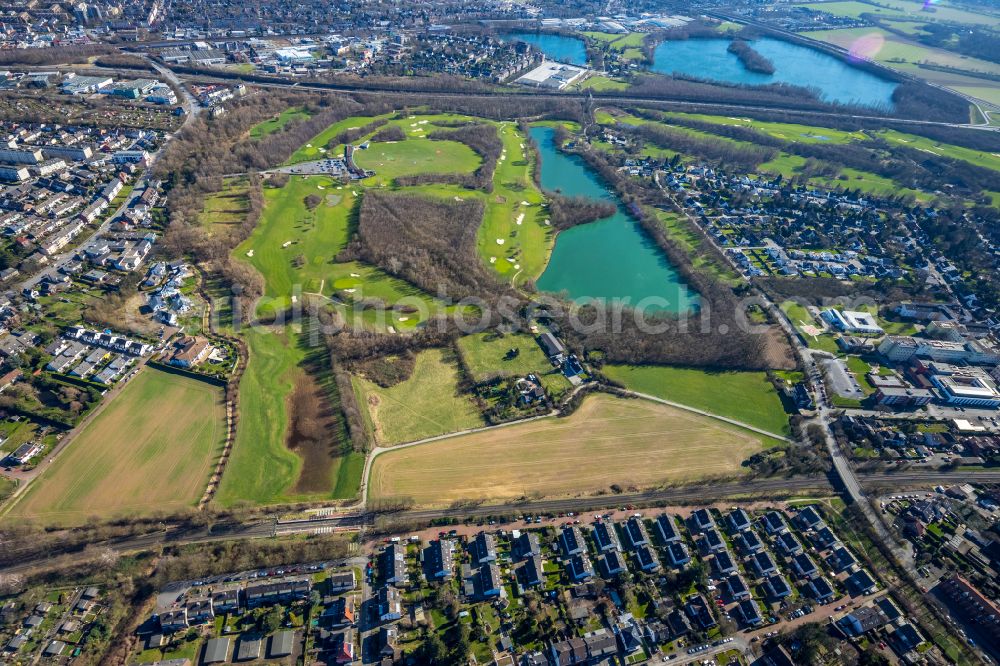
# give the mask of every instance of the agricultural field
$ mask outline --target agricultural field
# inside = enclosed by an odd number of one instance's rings
[[[804,33],[807,37],[832,44],[850,50],[854,49],[881,64],[935,84],[966,92],[978,99],[994,104],[1000,104],[1000,83],[959,73],[936,71],[919,67],[920,63],[936,64],[970,72],[980,72],[992,75],[1000,74],[1000,64],[961,55],[938,48],[925,46],[917,42],[877,27],[827,30]]]
[[[806,3],[799,5],[838,16],[857,18],[866,13],[881,17],[893,19],[905,19],[930,23],[941,22],[996,26],[1000,23],[1000,18],[994,15],[971,11],[944,3],[936,2],[932,4],[908,0],[878,0],[877,4],[852,0],[834,2]]]
[[[305,120],[311,117],[311,113],[300,107],[293,107],[283,111],[273,118],[262,122],[250,129],[250,138],[257,140],[282,129],[290,122],[296,120]]]
[[[341,499],[353,497],[357,492],[364,458],[358,454],[331,456],[330,464],[328,489],[304,493],[295,491],[303,466],[303,458],[288,447],[290,406],[305,373],[302,367],[307,351],[292,327],[279,330],[249,330],[245,335],[250,351],[250,360],[240,384],[239,424],[235,444],[215,500],[222,506],[231,506],[237,502],[272,503],[298,500],[309,494],[312,498]]]
[[[79,525],[93,517],[106,518],[180,511],[193,507],[202,496],[225,437],[225,412],[222,388],[200,381],[146,367],[78,434],[76,438],[13,506],[8,517],[48,525]]]
[[[353,377],[358,404],[368,415],[368,425],[375,442],[380,445],[392,445],[482,426],[485,422],[469,397],[458,393],[459,369],[451,351],[439,349],[429,349],[418,354],[412,374],[405,380],[389,388],[384,388],[363,377]]]
[[[747,457],[775,442],[718,421],[649,401],[621,399],[599,394],[587,397],[577,411],[569,417],[544,419],[409,447],[379,455],[373,463],[369,491],[372,498],[410,497],[420,506],[446,506],[457,500],[509,501],[524,497],[573,496],[607,492],[614,484],[624,489],[649,487],[715,477],[739,476],[745,472],[741,464]]]
[[[789,433],[788,419],[779,396],[764,372],[715,371],[665,366],[642,366],[608,365],[601,370],[607,377],[622,384],[631,390],[674,402],[720,416],[736,420],[772,433],[783,436]]]

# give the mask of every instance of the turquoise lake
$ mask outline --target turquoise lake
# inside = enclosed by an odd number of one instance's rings
[[[736,56],[728,51],[729,39],[697,38],[662,42],[654,52],[653,71],[669,75],[675,73],[723,82],[753,85],[784,83],[816,89],[822,101],[881,108],[892,108],[892,93],[897,84],[817,50],[778,39],[763,37],[750,42],[754,49],[773,63],[776,71],[772,75],[748,71]]]
[[[524,32],[511,32],[503,36],[507,38],[526,42],[536,47],[544,53],[548,59],[564,63],[582,66],[586,65],[586,52],[584,40],[555,34]]]
[[[560,152],[553,141],[554,129],[547,127],[532,127],[531,136],[538,144],[541,157],[541,182],[544,190],[558,191],[567,196],[580,196],[611,201],[619,205],[615,215],[594,222],[574,227],[559,233],[548,265],[536,284],[541,291],[566,294],[577,303],[596,298],[610,303],[616,301],[651,312],[687,312],[698,308],[698,295],[688,288],[660,249],[633,218],[627,215],[617,199],[580,158]]]

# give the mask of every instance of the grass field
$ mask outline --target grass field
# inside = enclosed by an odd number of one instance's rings
[[[464,144],[452,141],[431,140],[424,137],[411,135],[405,141],[393,142],[372,143],[368,149],[356,151],[355,160],[359,167],[375,171],[375,177],[364,181],[369,185],[390,184],[397,177],[420,174],[472,173],[480,166],[481,160],[475,152]]]
[[[780,306],[797,330],[803,337],[810,348],[817,349],[835,354],[839,353],[839,349],[832,334],[820,332],[825,328],[809,312],[806,307],[793,301],[785,301]]]
[[[81,524],[93,516],[103,518],[183,510],[196,504],[203,492],[225,437],[225,414],[222,389],[204,382],[148,368],[141,371],[105,409],[78,434],[77,438],[33,484],[11,512],[11,517],[43,524]]]
[[[309,118],[311,114],[301,107],[292,107],[283,111],[275,117],[260,123],[250,129],[250,137],[255,140],[259,139],[283,128],[290,122],[294,120],[304,120]]]
[[[459,347],[476,381],[481,381],[498,374],[509,376],[522,377],[530,373],[536,373],[550,392],[561,392],[570,388],[570,383],[561,372],[554,372],[551,364],[533,337],[525,333],[521,333],[498,336],[491,332],[464,336],[458,340]],[[511,348],[519,349],[519,354],[511,359],[504,358]]]
[[[583,80],[577,87],[581,89],[589,89],[597,91],[624,90],[630,86],[627,82],[600,75],[594,75]]]
[[[772,433],[784,435],[789,432],[788,419],[777,392],[762,372],[711,371],[665,366],[641,366],[607,365],[602,370],[605,375],[632,390],[675,402],[721,416],[737,420]]]
[[[439,349],[429,349],[418,354],[412,375],[407,379],[389,388],[383,388],[362,377],[354,377],[355,389],[359,406],[366,407],[374,440],[380,445],[391,445],[482,426],[482,417],[468,397],[457,393],[458,369],[450,351]]]
[[[298,455],[287,448],[288,412],[287,402],[303,369],[299,367],[306,355],[295,334],[289,327],[279,332],[264,330],[249,330],[244,333],[250,350],[250,360],[240,384],[240,416],[235,444],[215,500],[223,506],[230,506],[238,502],[273,503],[303,499],[288,493],[301,472],[302,461]],[[360,471],[363,466],[363,455],[353,454],[335,459],[331,475],[331,493],[321,495],[329,499],[341,499],[355,496],[360,482]]]
[[[574,414],[562,419],[553,418],[480,432],[382,454],[374,461],[369,489],[372,498],[411,496],[418,505],[444,506],[461,499],[500,501],[527,497],[584,495],[607,491],[613,483],[625,488],[644,488],[666,483],[743,474],[742,462],[749,456],[774,442],[705,417],[647,401],[621,399],[599,394],[588,397]]]
[[[247,179],[243,177],[225,179],[221,190],[206,197],[203,210],[200,216],[200,222],[211,232],[215,232],[219,226],[237,225],[242,221],[249,209],[249,203],[247,190],[249,185]]]

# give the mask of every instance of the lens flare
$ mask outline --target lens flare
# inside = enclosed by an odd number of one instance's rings
[[[854,41],[849,48],[849,54],[851,58],[859,60],[866,59],[872,59],[880,52],[884,45],[885,41],[884,36],[876,32],[863,36]]]

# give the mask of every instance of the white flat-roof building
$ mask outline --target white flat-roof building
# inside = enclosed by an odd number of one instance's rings
[[[884,331],[878,324],[874,316],[866,312],[844,310],[842,311],[831,308],[822,312],[821,316],[825,321],[838,330],[846,333],[882,335]]]
[[[1000,393],[993,382],[985,373],[972,370],[967,372],[947,375],[931,375],[930,379],[938,389],[943,400],[947,403],[952,405],[969,406],[990,409],[1000,408]]]
[[[543,61],[540,65],[517,79],[517,83],[542,88],[550,88],[560,90],[578,80],[588,71],[584,68],[552,61]]]

